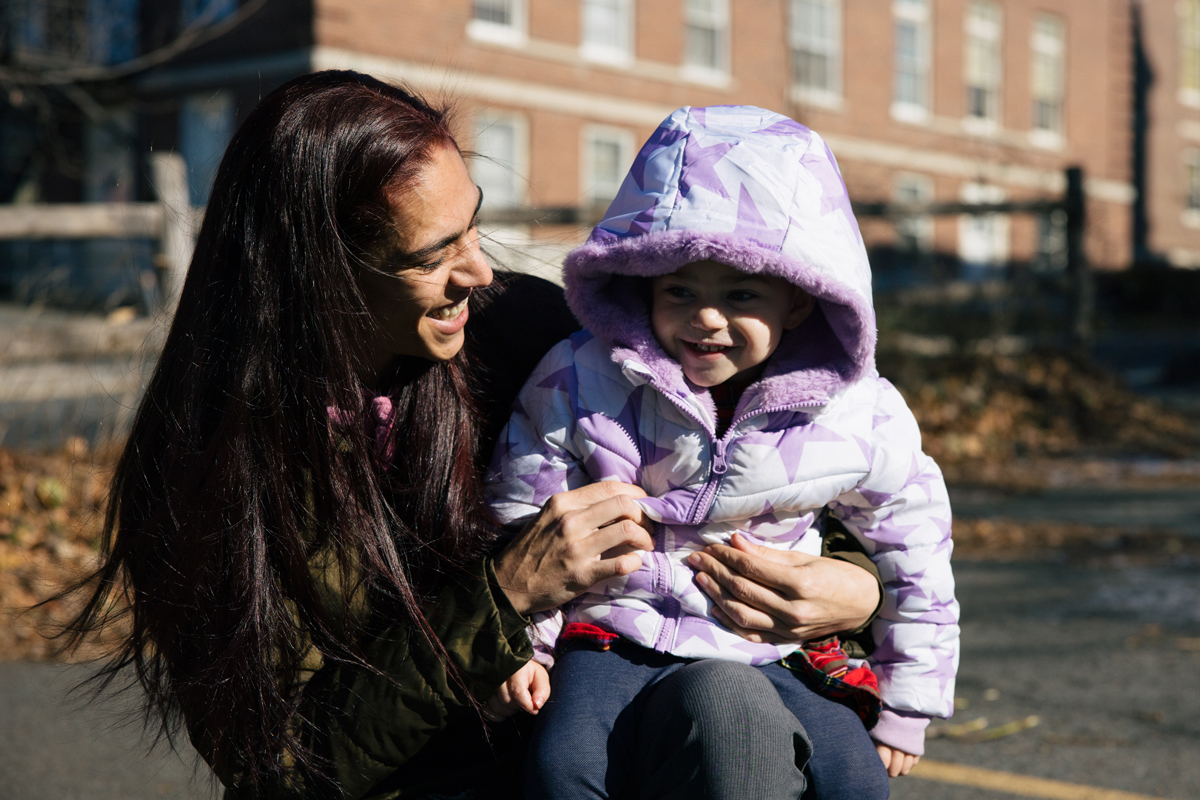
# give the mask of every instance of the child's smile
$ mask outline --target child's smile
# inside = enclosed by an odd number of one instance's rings
[[[651,326],[664,352],[679,362],[687,378],[696,385],[707,387],[718,385],[736,376],[746,379],[755,377],[778,345],[784,331],[798,326],[810,313],[815,302],[812,297],[782,278],[744,273],[722,263],[709,260],[685,265],[674,273],[653,279]]]

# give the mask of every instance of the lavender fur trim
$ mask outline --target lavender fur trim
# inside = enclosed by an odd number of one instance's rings
[[[919,756],[924,754],[925,731],[930,721],[929,718],[912,712],[898,711],[885,707],[881,712],[878,722],[870,731],[870,735],[875,741],[909,754]]]
[[[819,317],[836,338],[822,337],[823,365],[813,364],[811,352],[818,314],[784,338],[763,388],[763,402],[824,400],[847,384],[858,380],[873,368],[876,337],[874,309],[849,287],[804,263],[745,238],[728,234],[682,230],[590,241],[569,253],[564,264],[564,280],[568,304],[581,323],[614,350],[614,361],[634,355],[660,377],[667,388],[681,390],[686,386],[679,365],[663,352],[649,327],[649,308],[640,281],[628,280],[669,274],[688,263],[710,259],[732,266],[743,272],[781,277],[817,297],[823,314]]]

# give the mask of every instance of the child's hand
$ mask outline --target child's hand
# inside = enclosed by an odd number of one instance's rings
[[[876,748],[890,777],[898,777],[907,775],[920,760],[920,756],[909,754],[880,743],[876,742]]]
[[[484,708],[484,716],[493,721],[503,720],[520,710],[536,715],[550,695],[550,683],[548,673],[542,665],[531,660],[507,680],[488,701]]]

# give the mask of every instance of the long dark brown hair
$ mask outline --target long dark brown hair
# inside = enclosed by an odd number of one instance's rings
[[[326,663],[343,662],[367,669],[354,643],[366,624],[350,613],[350,598],[366,598],[368,607],[406,623],[452,668],[425,620],[421,604],[439,581],[477,556],[492,542],[476,475],[476,422],[464,360],[397,359],[382,387],[396,403],[394,466],[384,470],[368,432],[358,343],[373,336],[373,325],[355,278],[367,255],[387,239],[394,197],[441,146],[455,147],[446,114],[407,92],[354,72],[324,72],[296,78],[261,101],[235,135],[220,165],[174,321],[115,474],[105,524],[105,561],[95,577],[89,604],[72,629],[77,636],[106,623],[114,594],[124,594],[130,631],[103,677],[132,674],[147,693],[146,721],[159,720],[169,737],[184,723],[198,748],[222,776],[235,773],[259,788],[273,784],[288,767],[322,775],[320,760],[302,745],[303,720],[296,721],[303,664],[315,646]],[[319,553],[336,582],[334,604],[310,568]]]

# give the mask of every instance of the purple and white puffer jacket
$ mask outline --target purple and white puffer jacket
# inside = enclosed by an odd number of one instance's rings
[[[727,541],[736,530],[762,546],[820,554],[820,517],[827,509],[861,541],[883,576],[886,599],[872,630],[877,646],[869,664],[878,677],[885,708],[873,737],[906,752],[921,754],[928,717],[950,717],[958,657],[958,611],[950,565],[950,509],[940,469],[921,451],[920,430],[900,394],[874,369],[875,320],[866,252],[835,160],[820,136],[786,117],[752,107],[682,108],[672,114],[643,146],[604,220],[565,261],[567,301],[586,329],[553,348],[526,382],[498,447],[487,491],[494,510],[507,523],[535,515],[550,495],[603,479],[637,484],[651,496],[641,502],[657,524],[655,552],[645,552],[641,570],[597,585],[560,611],[540,619],[534,636],[553,645],[561,620],[593,623],[651,649],[691,658],[722,658],[756,665],[779,660],[796,648],[748,642],[716,622],[685,558],[710,543]],[[645,279],[709,258],[745,271],[781,276],[818,298],[817,308],[799,328],[786,332],[761,379],[744,392],[727,433],[717,438],[714,404],[707,390],[688,383],[679,365],[662,351],[650,328]]]

